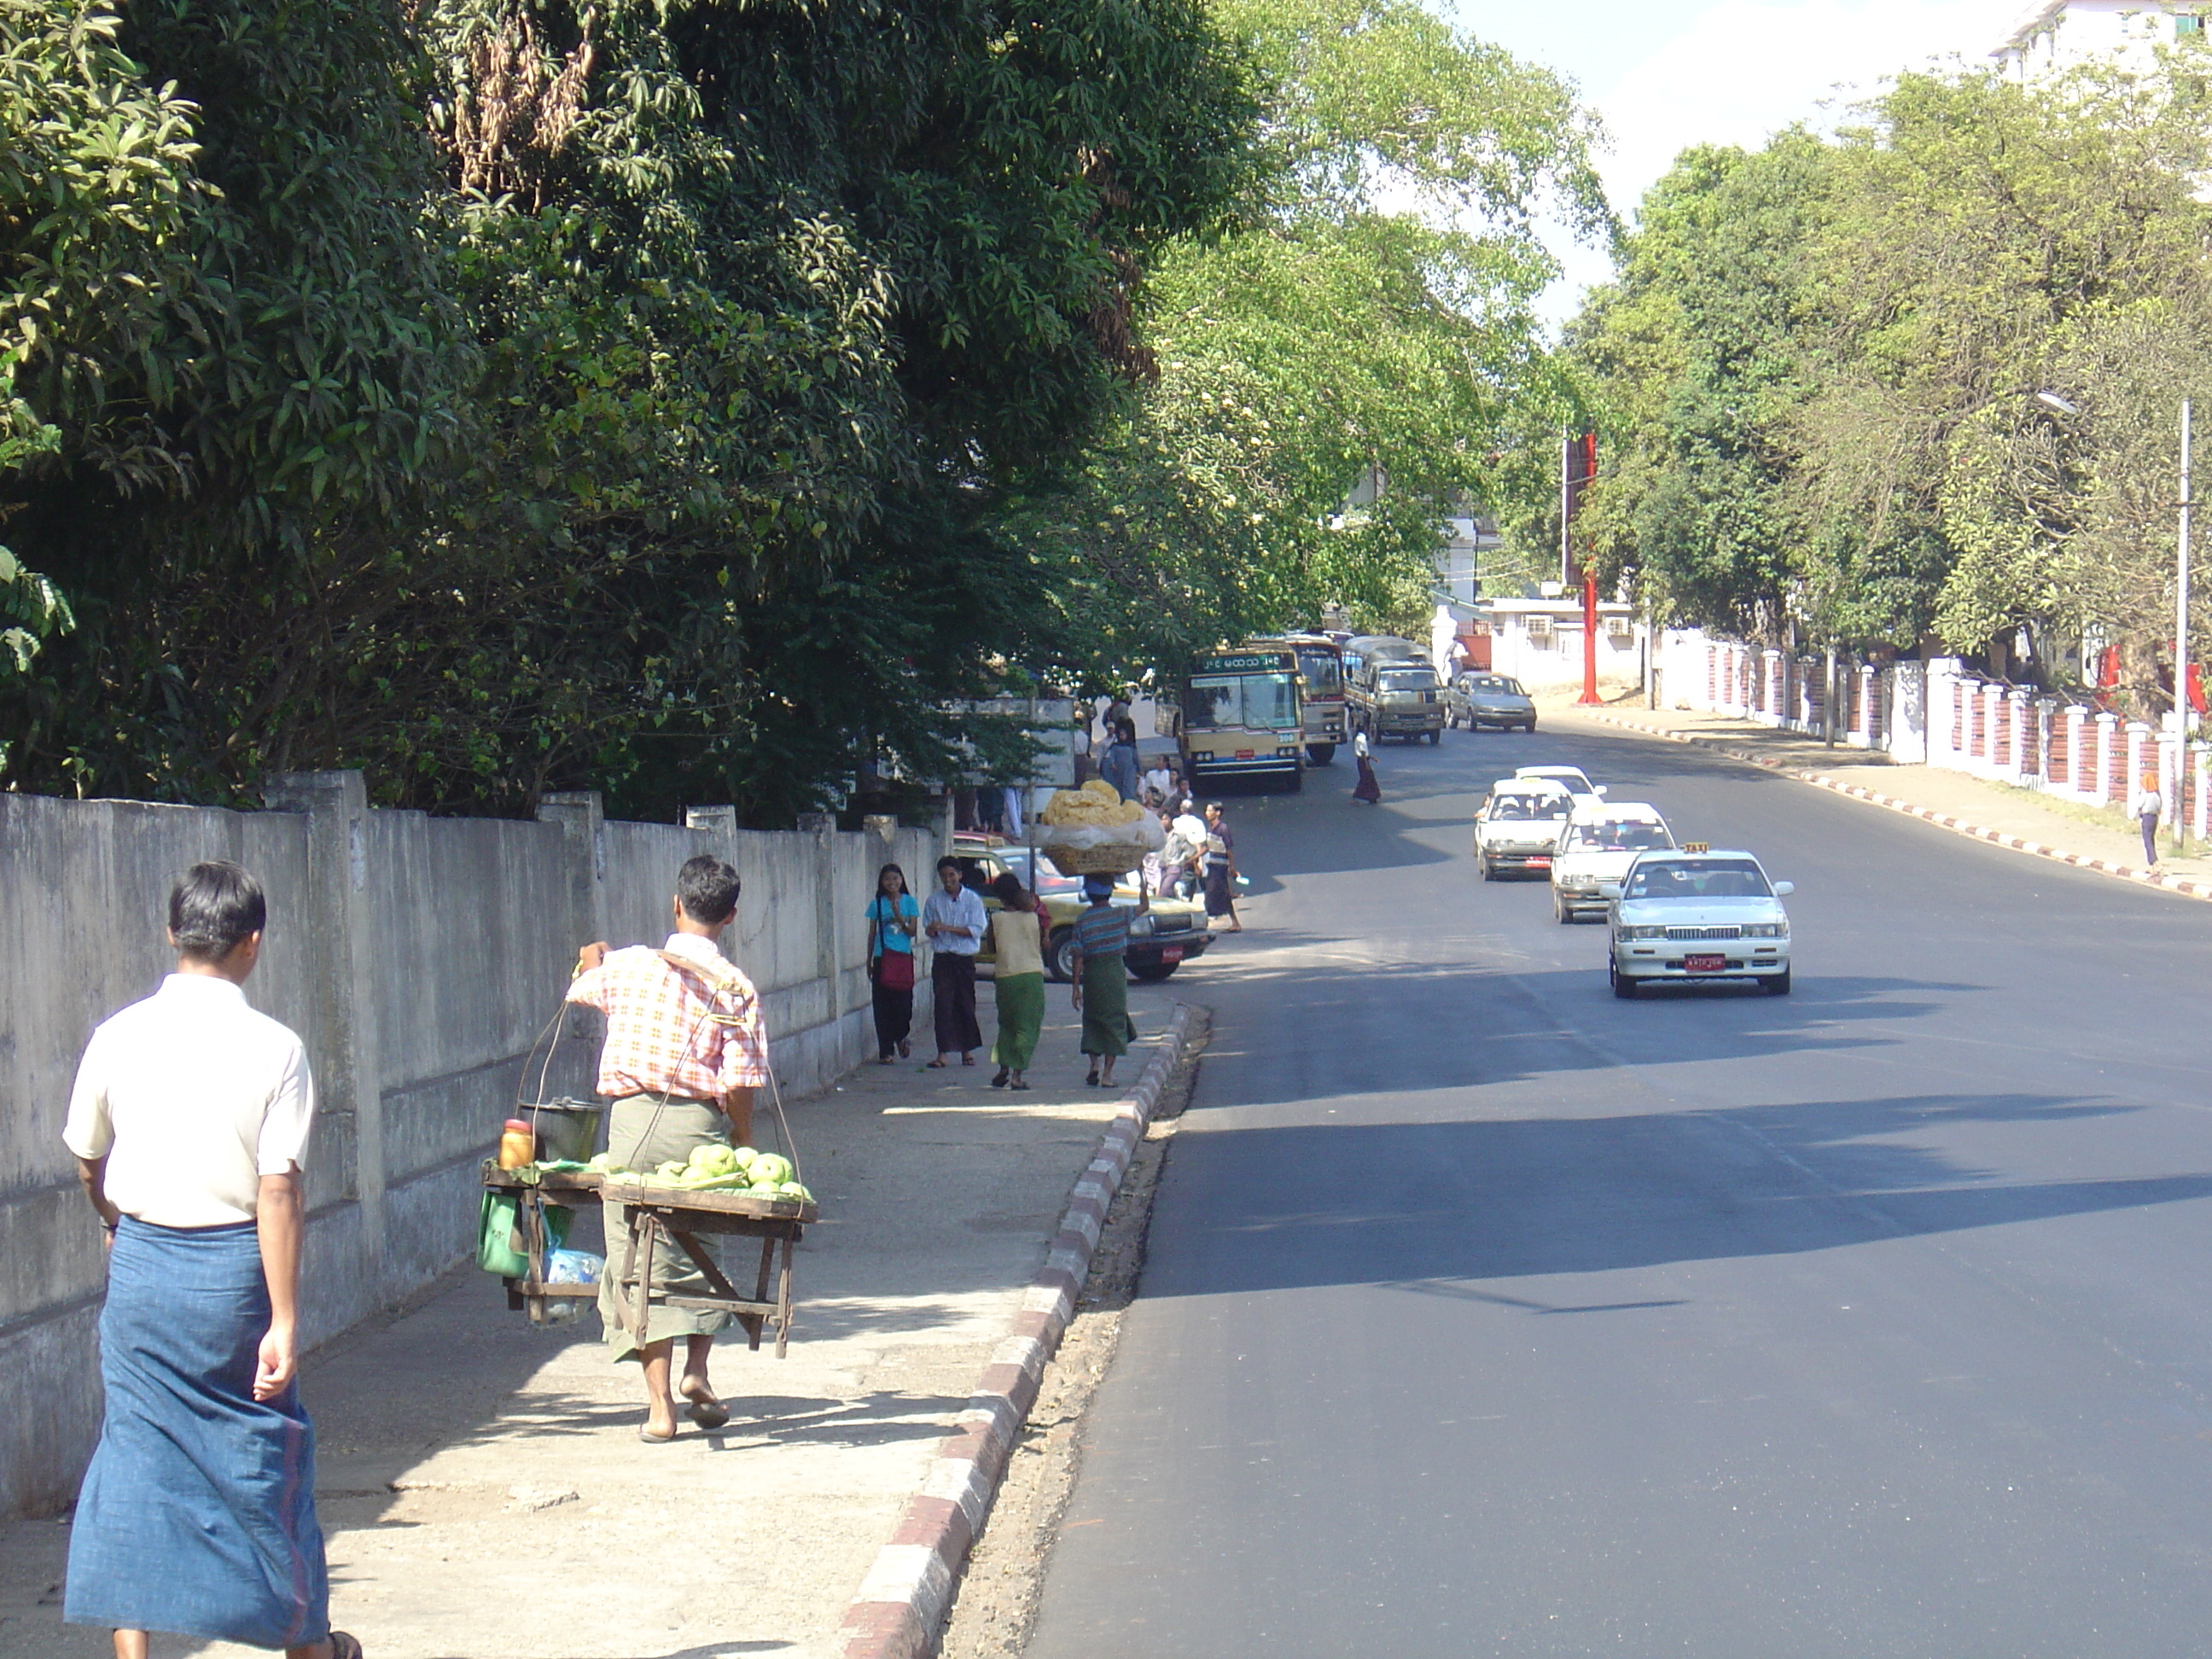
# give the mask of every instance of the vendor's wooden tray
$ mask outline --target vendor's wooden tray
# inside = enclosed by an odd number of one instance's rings
[[[604,1201],[675,1210],[688,1210],[781,1221],[814,1222],[819,1217],[817,1205],[788,1199],[769,1200],[731,1191],[695,1190],[635,1182],[602,1181],[599,1190]]]

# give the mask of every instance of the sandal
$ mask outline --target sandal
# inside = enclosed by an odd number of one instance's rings
[[[963,1056],[962,1061],[963,1066],[971,1067],[975,1066],[976,1062],[972,1056]]]
[[[648,1444],[665,1444],[672,1443],[678,1438],[678,1431],[672,1430],[665,1435],[652,1431],[649,1421],[638,1429],[638,1437],[641,1442]]]
[[[908,1040],[902,1039],[897,1042],[897,1054],[899,1058],[903,1059],[910,1058],[911,1052],[910,1044]]]
[[[1090,1086],[1098,1086],[1100,1083],[1100,1077],[1097,1069],[1094,1066],[1089,1073],[1085,1080],[1086,1085]]]
[[[990,1086],[995,1090],[1009,1087],[1010,1073],[1007,1068],[1001,1067],[991,1080]]]
[[[1033,1085],[1025,1081],[1018,1081],[1008,1085],[1010,1091],[1024,1091],[1031,1090]]]
[[[942,1057],[925,1063],[924,1069],[947,1069],[947,1063]]]
[[[687,1414],[695,1424],[702,1430],[711,1431],[723,1427],[730,1419],[730,1412],[716,1397],[702,1389],[697,1393],[685,1391],[684,1397],[690,1402]]]
[[[331,1659],[363,1659],[363,1650],[359,1641],[350,1634],[333,1629],[329,1633],[327,1638],[331,1650]]]

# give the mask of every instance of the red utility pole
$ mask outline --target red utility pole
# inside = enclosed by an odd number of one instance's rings
[[[1563,580],[1571,580],[1573,574],[1571,527],[1583,491],[1597,475],[1596,442],[1594,432],[1568,438],[1563,459],[1562,524]],[[1583,688],[1577,702],[1584,705],[1599,704],[1597,656],[1598,594],[1594,555],[1585,545],[1581,561],[1583,621]]]

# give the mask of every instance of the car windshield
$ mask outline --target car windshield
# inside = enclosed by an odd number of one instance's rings
[[[1048,857],[1040,854],[1038,861],[1039,880],[1034,890],[1046,896],[1080,890],[1081,878],[1062,873]],[[1026,848],[1009,848],[1002,855],[1011,872],[1028,884],[1028,853]]]
[[[1632,874],[1624,895],[1631,900],[1699,900],[1771,896],[1771,889],[1758,865],[1748,860],[1718,860],[1692,862],[1672,860],[1641,863]]]
[[[1528,821],[1559,819],[1568,816],[1569,806],[1565,799],[1559,796],[1524,794],[1507,794],[1498,797],[1492,803],[1491,816],[1493,820]]]
[[[1579,824],[1571,832],[1570,845],[1575,849],[1613,851],[1666,849],[1674,845],[1662,824],[1641,821],[1615,821]]]
[[[1470,678],[1467,683],[1468,690],[1472,692],[1520,696],[1525,695],[1517,682],[1507,677],[1494,675],[1481,675]]]
[[[1433,689],[1436,683],[1432,672],[1425,669],[1413,670],[1387,670],[1378,673],[1378,682],[1382,689],[1387,691],[1406,691]]]

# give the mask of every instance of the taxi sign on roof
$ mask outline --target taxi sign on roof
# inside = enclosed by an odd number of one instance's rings
[[[1686,854],[1701,854],[1711,851],[1710,843],[1702,842],[1691,842],[1683,844],[1680,850]]]

